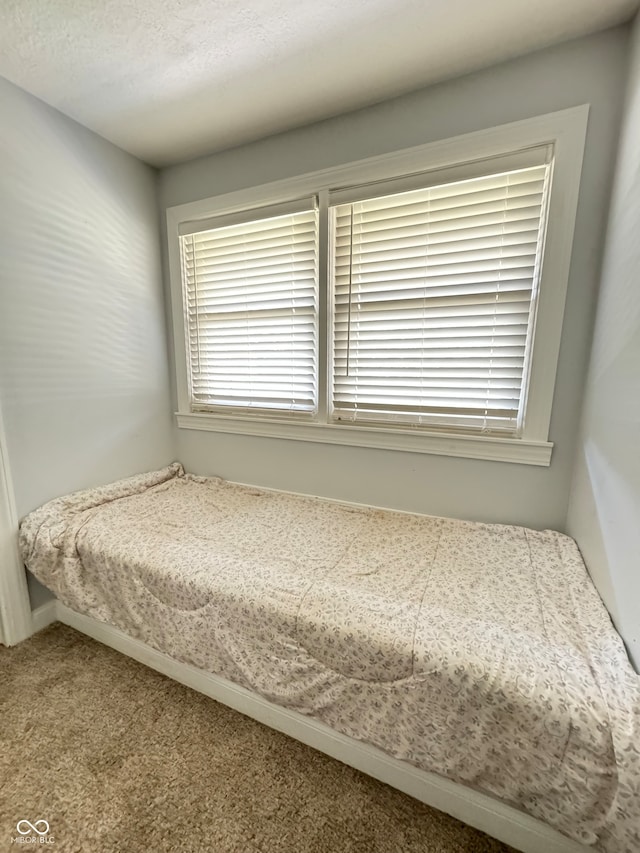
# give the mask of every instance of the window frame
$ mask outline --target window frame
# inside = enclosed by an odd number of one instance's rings
[[[548,437],[569,272],[589,107],[581,106],[361,160],[347,164],[167,208],[166,217],[178,411],[176,415],[177,425],[181,428],[424,453],[546,466],[550,465],[553,444]],[[511,154],[524,149],[549,144],[554,145],[554,171],[544,249],[544,259],[534,325],[534,343],[527,391],[525,424],[520,437],[460,433],[420,428],[365,426],[329,421],[330,318],[328,218],[329,192],[347,186],[370,184]],[[314,194],[319,200],[318,413],[313,421],[258,415],[246,416],[192,411],[190,402],[179,237],[180,230],[217,218],[294,200]]]

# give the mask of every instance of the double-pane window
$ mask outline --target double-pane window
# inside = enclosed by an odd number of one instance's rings
[[[191,410],[216,411],[264,417],[302,417],[321,422],[517,435],[523,423],[551,172],[551,149],[544,146],[508,156],[373,184],[322,190],[323,205],[318,197],[184,225],[180,238]]]

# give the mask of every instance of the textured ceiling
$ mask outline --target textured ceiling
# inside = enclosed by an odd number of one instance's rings
[[[0,74],[149,163],[164,165],[222,149],[366,105],[542,47],[628,20],[638,7],[638,0],[241,0],[0,0]]]

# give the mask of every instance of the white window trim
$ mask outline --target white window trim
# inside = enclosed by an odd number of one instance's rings
[[[366,447],[549,466],[553,445],[548,438],[568,279],[589,109],[588,105],[581,106],[315,172],[168,208],[167,213],[169,266],[178,408],[177,423],[182,428]],[[319,194],[321,214],[327,203],[327,192],[338,187],[389,179],[422,171],[445,168],[463,162],[494,157],[529,147],[553,143],[555,166],[535,327],[544,330],[544,345],[538,340],[534,350],[529,381],[525,429],[519,439],[480,435],[461,435],[427,430],[393,429],[234,416],[222,414],[190,412],[179,243],[178,236],[181,226],[258,207],[289,201],[311,194]],[[319,417],[326,415],[328,344],[320,334]],[[320,329],[327,322],[327,289],[321,286],[319,311]],[[326,281],[326,253],[320,252],[320,282]]]
[[[2,412],[0,409],[0,642],[8,646],[15,645],[30,636],[33,632],[32,616],[25,569],[18,548],[18,520],[14,498],[14,493],[9,462]]]

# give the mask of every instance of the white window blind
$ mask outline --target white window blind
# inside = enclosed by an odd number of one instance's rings
[[[317,213],[313,199],[298,205],[292,211],[258,218],[259,212],[253,211],[253,221],[235,221],[238,217],[222,219],[219,226],[200,231],[189,226],[180,238],[182,258],[191,403],[193,410],[271,411],[275,413],[310,413],[316,410],[317,291]]]
[[[439,426],[450,428],[517,433],[521,424],[537,284],[540,270],[550,169],[546,148],[532,151],[530,166],[491,174],[491,164],[483,176],[332,205],[334,303],[332,409],[333,420]]]

